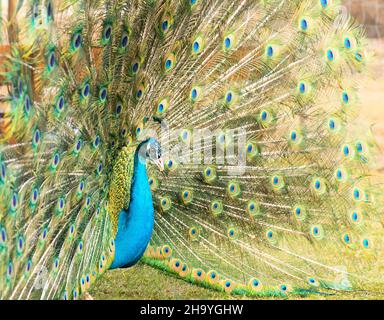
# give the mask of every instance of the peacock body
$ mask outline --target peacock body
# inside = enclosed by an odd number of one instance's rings
[[[359,103],[357,93],[359,76],[365,72],[369,56],[365,49],[364,31],[349,17],[339,15],[339,2],[335,0],[207,0],[29,0],[19,1],[8,37],[11,43],[9,51],[2,54],[1,78],[8,92],[1,100],[9,106],[7,129],[2,133],[0,149],[0,296],[4,299],[77,299],[101,275],[109,269],[132,266],[141,258],[146,263],[178,275],[188,281],[227,292],[250,295],[276,295],[333,290],[380,290],[382,284],[383,244],[379,191],[370,169],[375,157],[375,143],[369,133],[356,131],[351,125]]]

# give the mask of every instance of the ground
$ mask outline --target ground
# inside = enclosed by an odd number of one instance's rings
[[[141,299],[145,300],[160,299],[246,299],[245,297],[236,297],[192,285],[174,277],[171,277],[162,271],[157,270],[140,263],[132,268],[124,270],[116,270],[108,272],[102,279],[98,280],[96,284],[90,293],[94,299]],[[370,40],[370,49],[374,54],[372,65],[372,73],[361,81],[361,92],[360,96],[362,107],[358,118],[362,125],[373,124],[373,129],[374,135],[383,151],[384,151],[384,53],[384,40]],[[384,293],[380,295],[361,292],[355,293],[340,293],[329,296],[310,296],[303,299],[384,299]],[[384,156],[379,159],[378,168],[379,172],[384,172]],[[299,297],[291,297],[296,299]]]

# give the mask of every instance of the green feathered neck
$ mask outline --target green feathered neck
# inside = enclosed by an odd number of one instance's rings
[[[112,178],[110,186],[109,195],[108,210],[110,217],[112,225],[114,236],[117,232],[118,220],[118,216],[122,209],[129,207],[130,199],[130,192],[134,169],[134,165],[135,147],[124,147],[120,152],[117,157],[113,167],[112,174]]]

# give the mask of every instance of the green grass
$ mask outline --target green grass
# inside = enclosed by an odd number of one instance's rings
[[[183,299],[190,300],[198,299],[207,300],[240,300],[244,299],[249,300],[249,298],[242,296],[235,296],[190,284],[174,276],[168,274],[163,271],[155,269],[139,262],[135,267],[129,269],[108,271],[102,278],[97,281],[90,292],[91,296],[96,300],[125,300],[129,299],[146,300],[179,300]],[[296,296],[288,297],[288,299],[303,299],[307,300],[320,299],[329,299],[333,300],[338,299],[349,300],[370,299],[374,300],[379,299],[384,299],[384,293],[378,294],[363,292],[349,292],[345,293],[337,293],[329,295],[312,295],[304,297]],[[278,299],[276,298],[261,298],[264,299]]]

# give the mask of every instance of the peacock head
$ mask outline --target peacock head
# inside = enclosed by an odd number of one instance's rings
[[[162,153],[161,146],[158,140],[154,138],[149,138],[141,143],[138,148],[138,155],[139,159],[142,163],[146,163],[148,161],[154,164],[158,167],[160,171],[164,171],[164,162],[162,157]]]

